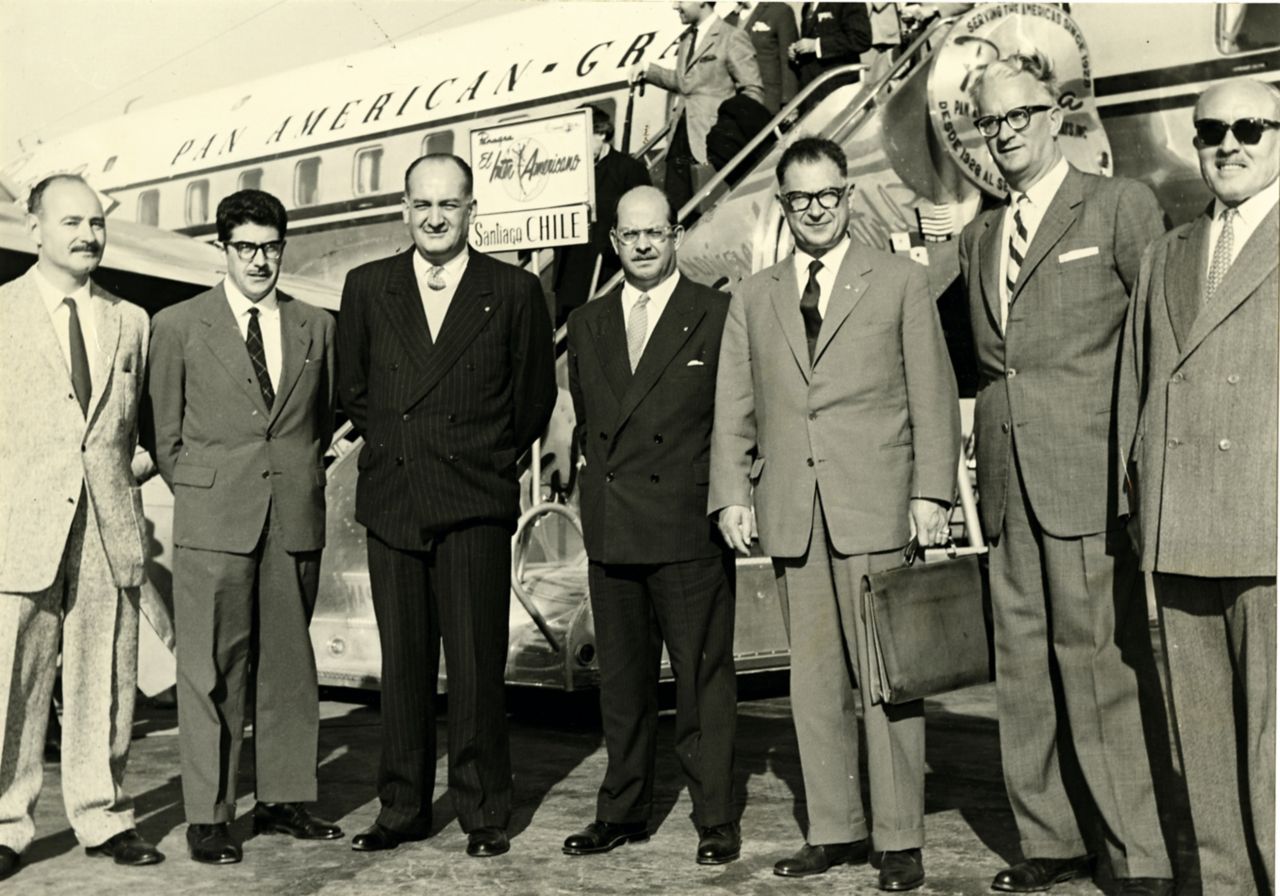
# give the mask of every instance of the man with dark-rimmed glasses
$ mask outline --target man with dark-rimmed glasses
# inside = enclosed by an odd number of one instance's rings
[[[780,202],[796,244],[795,253],[745,281],[734,294],[725,326],[717,384],[709,505],[727,542],[744,555],[751,549],[753,505],[761,549],[773,559],[791,650],[791,697],[808,809],[808,840],[798,853],[775,864],[776,875],[797,877],[823,873],[834,865],[867,860],[869,835],[878,858],[880,889],[907,891],[923,884],[924,718],[920,700],[896,706],[872,702],[862,690],[874,830],[869,830],[861,796],[854,683],[867,681],[870,665],[859,587],[863,575],[902,564],[902,550],[914,532],[924,545],[945,541],[959,450],[959,415],[955,379],[924,270],[913,262],[867,247],[849,237],[847,161],[840,147],[829,140],[803,137],[785,150],[777,166]]]
[[[981,522],[991,545],[990,572],[1002,762],[1007,791],[1020,837],[1023,860],[997,874],[991,887],[1006,892],[1041,891],[1093,869],[1078,808],[1092,802],[1103,820],[1105,846],[1122,894],[1170,893],[1171,868],[1156,809],[1151,765],[1167,763],[1159,689],[1149,637],[1144,590],[1123,527],[1115,435],[1116,375],[1121,327],[1141,252],[1162,230],[1162,212],[1149,188],[1133,180],[1085,175],[1068,165],[1057,142],[1065,117],[1048,61],[1038,55],[1010,57],[987,66],[971,89],[978,129],[1006,183],[1010,200],[981,214],[962,233],[959,250],[979,368],[975,423]]]
[[[320,558],[325,536],[325,474],[322,462],[334,425],[334,320],[329,314],[276,290],[285,246],[286,212],[276,196],[249,189],[223,198],[217,209],[217,229],[229,273],[214,289],[160,312],[153,321],[149,385],[157,467],[174,494],[173,568],[182,780],[189,852],[193,860],[213,865],[240,862],[242,849],[228,828],[235,817],[237,775],[248,695],[253,693],[254,833],[284,833],[300,839],[337,839],[341,829],[313,817],[303,804],[317,799],[318,680],[308,630],[317,592]]]

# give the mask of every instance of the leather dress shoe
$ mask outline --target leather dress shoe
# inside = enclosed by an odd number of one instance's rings
[[[1174,892],[1174,880],[1162,878],[1128,878],[1115,880],[1119,887],[1117,891],[1118,896],[1171,896]]]
[[[393,849],[406,842],[414,842],[427,839],[429,832],[425,830],[403,831],[394,830],[375,822],[370,827],[354,836],[351,843],[352,849],[358,851],[381,851]]]
[[[338,826],[324,821],[313,816],[299,803],[268,803],[258,802],[253,809],[253,834],[270,834],[279,833],[306,840],[331,840],[340,838],[344,835]]]
[[[1035,892],[1049,890],[1053,885],[1078,878],[1091,876],[1093,867],[1093,856],[1085,855],[1065,859],[1051,858],[1029,858],[1002,871],[995,876],[991,886],[993,890],[1020,893]]]
[[[718,825],[699,828],[699,841],[696,856],[697,863],[703,865],[716,865],[728,863],[739,858],[741,849],[741,839],[739,827],[735,821]]]
[[[163,861],[165,857],[155,846],[142,838],[135,829],[129,829],[118,833],[100,845],[85,848],[86,855],[98,857],[111,857],[116,864],[124,866],[141,866],[157,864]]]
[[[866,860],[866,840],[848,843],[824,844],[815,846],[806,843],[795,855],[779,861],[774,865],[774,873],[779,876],[790,877],[801,877],[825,873],[832,866]]]
[[[640,843],[649,839],[646,822],[618,823],[596,820],[581,831],[570,836],[564,841],[562,852],[567,855],[587,855],[603,853],[629,842]]]
[[[879,889],[883,891],[898,892],[914,889],[922,885],[925,879],[921,848],[887,851],[881,853],[878,883]]]
[[[495,857],[507,853],[510,848],[510,842],[506,830],[496,827],[482,827],[469,832],[466,854],[471,857]]]
[[[18,871],[21,864],[21,855],[9,847],[0,845],[0,880],[3,880],[14,875]]]
[[[196,861],[207,864],[229,864],[241,862],[243,855],[241,845],[231,836],[227,822],[214,824],[188,824],[186,836],[191,858]]]

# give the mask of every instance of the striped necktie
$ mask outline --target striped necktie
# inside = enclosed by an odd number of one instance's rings
[[[647,307],[651,297],[646,293],[642,293],[637,299],[631,311],[627,324],[626,334],[630,366],[633,373],[637,367],[644,348],[648,328]]]
[[[260,387],[261,394],[268,409],[273,406],[275,394],[266,362],[264,344],[258,315],[260,310],[256,307],[249,309],[250,318],[247,329],[246,345],[254,371]]]
[[[1008,239],[1008,257],[1004,290],[1004,300],[1001,304],[1001,326],[1003,331],[1007,324],[1009,306],[1012,304],[1014,292],[1022,266],[1026,257],[1029,243],[1028,232],[1022,216],[1025,205],[1029,200],[1025,194],[1018,194],[1015,203],[1015,209],[1013,217],[1013,227]]]
[[[1212,299],[1233,262],[1234,235],[1233,228],[1234,221],[1239,214],[1236,208],[1226,208],[1221,215],[1221,229],[1214,250],[1206,281],[1205,298],[1206,303]]]

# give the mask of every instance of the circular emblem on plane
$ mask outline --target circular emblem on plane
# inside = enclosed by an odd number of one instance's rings
[[[968,90],[984,66],[1012,54],[1037,50],[1050,59],[1061,91],[1059,102],[1066,116],[1058,141],[1068,162],[1082,171],[1110,176],[1113,163],[1108,139],[1100,121],[1093,92],[1092,61],[1082,32],[1071,18],[1057,7],[1028,3],[979,4],[958,18],[935,56],[927,87],[930,116],[937,138],[966,178],[991,195],[1002,198],[1007,195],[1006,185],[973,121],[976,116]]]

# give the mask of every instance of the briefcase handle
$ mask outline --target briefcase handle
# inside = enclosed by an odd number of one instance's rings
[[[905,547],[903,553],[904,561],[907,566],[912,566],[916,560],[924,557],[926,548],[921,546],[917,536],[913,535]],[[948,534],[947,541],[942,546],[950,559],[955,559],[957,555],[957,549],[952,536]]]

